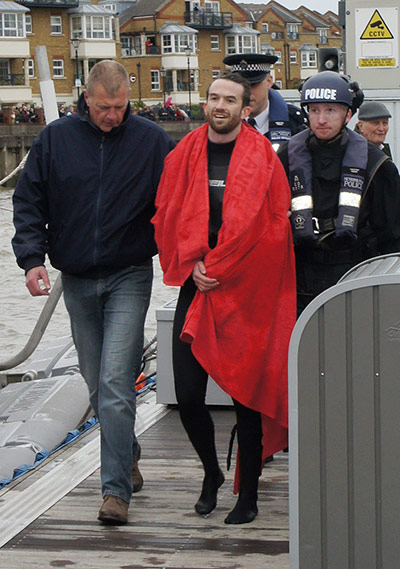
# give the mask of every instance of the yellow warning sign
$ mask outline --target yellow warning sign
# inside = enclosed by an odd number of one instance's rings
[[[361,68],[366,67],[395,67],[395,58],[367,58],[363,59],[359,59],[359,65],[357,65]]]
[[[376,9],[359,39],[365,40],[394,39],[394,37],[377,9]]]

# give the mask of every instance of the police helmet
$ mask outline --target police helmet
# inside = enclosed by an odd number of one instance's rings
[[[364,96],[359,86],[356,82],[351,82],[347,76],[331,71],[323,71],[307,79],[303,84],[301,90],[301,104],[303,108],[311,103],[337,103],[345,105],[351,109],[353,114],[362,103]]]
[[[365,101],[361,106],[358,113],[358,120],[371,120],[383,118],[391,118],[392,116],[387,107],[383,103],[374,101]]]

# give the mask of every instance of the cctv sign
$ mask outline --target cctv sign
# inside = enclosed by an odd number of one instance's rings
[[[398,7],[393,7],[383,8],[363,8],[355,10],[356,63],[357,68],[394,68],[399,66],[398,31]]]

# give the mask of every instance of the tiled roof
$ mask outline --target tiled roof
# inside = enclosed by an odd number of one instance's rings
[[[131,19],[143,16],[152,16],[163,7],[163,5],[167,3],[166,0],[139,0],[139,2],[133,6],[124,11],[120,16],[120,25],[122,25]]]

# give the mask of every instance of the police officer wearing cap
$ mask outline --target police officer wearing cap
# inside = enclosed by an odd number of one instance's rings
[[[287,174],[292,195],[291,220],[295,247],[299,314],[314,297],[335,284],[346,271],[367,258],[400,250],[400,187],[398,171],[392,161],[374,145],[346,126],[363,99],[362,91],[344,75],[330,71],[324,71],[311,77],[304,82],[301,92],[301,105],[308,110],[309,128],[293,137],[278,152]]]
[[[250,106],[252,110],[248,122],[262,134],[270,140],[276,151],[280,144],[290,139],[290,137],[305,128],[305,119],[299,108],[292,105],[288,105],[273,86],[273,79],[270,73],[270,66],[277,61],[278,57],[268,54],[234,54],[224,58],[223,62],[231,67],[230,71],[239,73],[248,80],[251,85],[251,93]]]
[[[389,145],[384,142],[389,129],[389,119],[392,116],[387,108],[383,103],[374,101],[363,102],[358,112],[358,120],[355,131],[358,132],[370,142],[374,144],[384,152],[392,159],[392,157]]]

